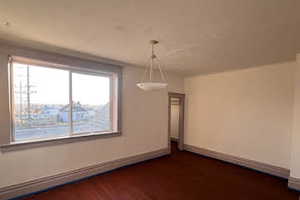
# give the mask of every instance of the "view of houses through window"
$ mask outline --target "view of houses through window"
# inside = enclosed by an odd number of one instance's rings
[[[111,130],[110,109],[110,76],[89,74],[73,72],[67,70],[38,66],[24,64],[13,62],[12,67],[13,77],[13,99],[14,141],[25,141],[39,139],[64,137],[74,134],[109,131]],[[72,107],[69,105],[72,100]]]

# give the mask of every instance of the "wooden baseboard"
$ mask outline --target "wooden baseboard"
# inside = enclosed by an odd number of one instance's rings
[[[300,180],[299,178],[289,177],[288,182],[288,187],[291,189],[295,190],[300,191]]]
[[[4,200],[17,197],[36,192],[45,190],[53,187],[71,182],[92,176],[113,170],[122,167],[148,160],[160,157],[169,154],[169,148],[164,148],[166,149],[162,149],[138,155],[107,162],[102,163],[95,165],[79,169],[63,173],[52,176],[45,177],[22,183],[1,188],[0,189],[0,200]]]
[[[184,146],[184,150],[198,154],[216,159],[231,163],[245,167],[259,171],[265,173],[275,176],[287,179],[289,178],[290,170],[284,168],[271,165],[251,160],[238,157],[218,152],[205,149],[185,144]]]

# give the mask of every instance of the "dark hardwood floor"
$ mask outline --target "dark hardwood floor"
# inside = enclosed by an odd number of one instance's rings
[[[299,193],[288,189],[286,180],[278,178],[224,162],[204,157],[188,152],[181,152],[176,149],[176,145],[172,143],[172,155],[156,159],[116,170],[81,181],[36,194],[22,199],[31,200],[185,200],[228,200],[298,200]]]

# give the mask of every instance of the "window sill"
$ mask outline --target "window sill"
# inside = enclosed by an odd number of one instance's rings
[[[108,138],[117,136],[121,136],[121,132],[105,132],[101,133],[93,133],[81,135],[77,135],[65,137],[46,139],[40,140],[36,140],[21,142],[16,142],[8,144],[1,145],[0,148],[2,152],[6,152],[13,151],[28,149],[40,147],[58,145],[69,143],[78,142],[95,139],[102,138]]]

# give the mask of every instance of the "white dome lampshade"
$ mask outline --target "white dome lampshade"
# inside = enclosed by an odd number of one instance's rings
[[[166,88],[168,84],[167,83],[159,82],[144,82],[140,83],[137,83],[137,86],[141,89],[147,91],[162,89]]]
[[[150,64],[149,69],[147,67],[146,69],[143,77],[141,82],[136,85],[141,89],[145,91],[157,90],[166,88],[168,85],[165,78],[164,74],[161,68],[161,65],[158,58],[157,57],[154,53],[154,45],[158,44],[158,41],[154,40],[151,40],[150,42],[152,49],[152,54],[150,60]],[[157,63],[157,67],[159,70],[161,81],[152,81],[152,77],[154,66],[155,60],[158,64]],[[148,72],[149,71],[149,77],[147,76]],[[148,77],[148,80],[145,79]]]

